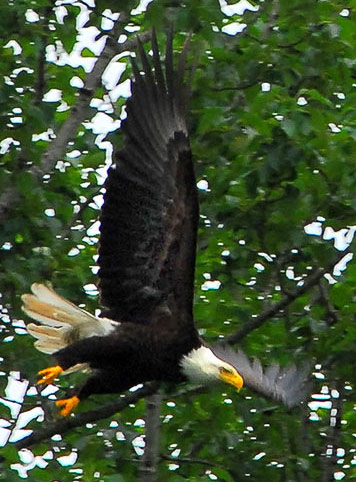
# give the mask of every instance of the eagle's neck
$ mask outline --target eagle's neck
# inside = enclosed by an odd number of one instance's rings
[[[195,383],[208,383],[214,381],[218,381],[218,367],[221,363],[221,359],[216,356],[211,349],[205,346],[201,346],[198,348],[193,350],[183,357],[180,363],[182,371],[188,380]]]

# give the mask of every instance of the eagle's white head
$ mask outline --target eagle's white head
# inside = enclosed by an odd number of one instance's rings
[[[184,375],[191,381],[195,383],[208,383],[220,381],[233,385],[239,391],[243,385],[243,379],[234,367],[216,356],[211,349],[205,346],[203,346],[193,350],[182,358],[181,365]]]

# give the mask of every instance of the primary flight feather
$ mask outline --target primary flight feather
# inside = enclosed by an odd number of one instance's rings
[[[223,347],[209,348],[200,337],[193,320],[193,291],[198,212],[197,190],[186,122],[186,113],[189,87],[184,80],[188,41],[181,53],[177,68],[173,66],[172,34],[168,36],[164,69],[162,65],[154,32],[152,38],[152,57],[150,61],[140,42],[138,47],[141,69],[132,60],[133,80],[131,97],[127,102],[127,116],[121,127],[124,134],[124,147],[116,155],[105,184],[106,191],[101,217],[99,253],[99,284],[104,317],[96,317],[65,300],[46,285],[32,284],[32,294],[23,295],[23,308],[26,314],[40,324],[28,323],[28,332],[36,338],[36,348],[55,357],[56,365],[40,371],[40,384],[50,383],[59,375],[87,367],[92,371],[83,386],[77,388],[72,396],[57,402],[62,415],[68,415],[82,399],[97,393],[118,393],[138,384],[153,380],[179,383],[187,380],[198,383],[224,382],[240,390],[244,382],[254,390],[291,407],[303,399],[305,374],[297,371],[292,365],[282,371],[276,363],[263,372],[260,362],[250,363],[244,354]]]

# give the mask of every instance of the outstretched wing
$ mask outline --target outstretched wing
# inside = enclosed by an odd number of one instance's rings
[[[306,398],[310,388],[310,383],[308,382],[309,368],[307,365],[297,369],[294,364],[290,364],[285,367],[281,368],[277,362],[269,365],[264,371],[260,361],[256,358],[251,362],[242,350],[235,351],[230,346],[220,345],[213,348],[214,352],[225,361],[233,365],[243,378],[244,384],[254,391],[266,397],[281,403],[291,408],[297,405]]]
[[[140,43],[139,49],[142,71],[132,62],[134,77],[132,84],[132,95],[127,104],[127,117],[122,126],[125,140],[123,149],[117,153],[115,164],[109,171],[105,187],[106,191],[101,219],[101,231],[99,253],[101,302],[108,310],[105,314],[113,319],[145,323],[151,321],[159,306],[164,306],[174,312],[175,323],[192,323],[192,305],[198,209],[196,187],[185,117],[188,94],[188,89],[184,81],[187,43],[180,56],[177,68],[173,67],[172,35],[168,36],[164,72],[161,63],[156,38],[153,31],[152,38],[152,66]]]

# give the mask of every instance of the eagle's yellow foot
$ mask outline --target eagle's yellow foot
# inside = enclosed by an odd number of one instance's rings
[[[59,414],[62,416],[67,416],[76,408],[80,401],[78,397],[77,396],[73,396],[73,397],[66,399],[56,401],[57,408],[58,407],[63,407]]]
[[[39,379],[37,383],[38,385],[45,384],[49,384],[53,382],[55,378],[57,378],[63,371],[62,367],[58,366],[52,366],[54,367],[49,367],[45,369],[39,371],[38,374],[41,378]]]

